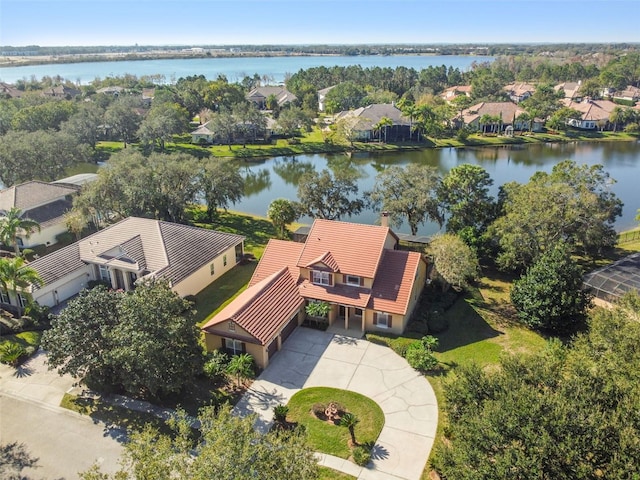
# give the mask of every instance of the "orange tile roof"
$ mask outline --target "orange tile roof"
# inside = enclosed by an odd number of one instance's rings
[[[297,266],[297,261],[305,244],[290,241],[270,239],[268,243],[249,283],[249,286],[254,285],[286,266],[291,273],[293,278],[298,278],[299,274],[299,269]]]
[[[243,292],[201,328],[207,332],[209,327],[231,320],[242,328],[259,341],[262,345],[266,345],[276,334],[296,313],[304,303],[304,299],[300,295],[296,281],[287,268],[283,267],[275,273],[250,287]]]
[[[380,265],[380,273],[376,278],[373,285],[368,308],[378,311],[405,315],[407,313],[411,294],[416,278],[420,262],[424,261],[419,253],[393,250],[385,250]]]
[[[369,278],[374,278],[381,258],[385,243],[388,234],[395,236],[388,227],[315,219],[297,264],[300,267],[307,267],[319,258],[330,252],[336,263],[337,271],[347,274]]]
[[[331,253],[328,251],[319,257],[313,260],[303,267],[311,267],[320,263],[325,266],[333,272],[339,272],[339,266],[337,262]]]
[[[328,302],[353,306],[361,308],[365,308],[369,302],[370,295],[370,289],[345,285],[336,285],[328,287],[313,284],[305,279],[299,286],[300,293],[304,298],[324,301]]]

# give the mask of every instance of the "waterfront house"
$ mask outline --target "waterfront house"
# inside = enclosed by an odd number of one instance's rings
[[[267,108],[267,101],[270,96],[275,97],[278,107],[281,107],[289,103],[293,102],[298,99],[294,94],[290,92],[283,86],[265,86],[261,87],[257,87],[253,89],[247,94],[245,98],[256,105],[258,109],[262,110]]]
[[[377,139],[384,139],[384,141],[402,141],[410,138],[411,128],[411,123],[409,118],[405,117],[401,111],[393,104],[373,104],[353,110],[339,112],[335,117],[335,121],[345,120],[348,124],[355,141],[369,141]],[[380,128],[378,127],[379,123],[383,118],[391,119],[391,125]]]
[[[207,349],[223,349],[232,354],[249,352],[261,368],[266,367],[288,337],[307,317],[306,306],[318,302],[325,304],[328,311],[325,318],[309,318],[336,331],[348,331],[360,337],[367,331],[401,334],[406,328],[426,281],[427,265],[421,253],[398,250],[398,238],[389,227],[316,219],[310,229],[304,243],[271,239],[246,289],[203,326]]]

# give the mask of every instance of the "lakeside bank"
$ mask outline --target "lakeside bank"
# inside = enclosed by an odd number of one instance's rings
[[[279,139],[274,144],[240,145],[225,145],[201,146],[189,143],[186,137],[165,146],[167,151],[186,151],[201,156],[247,160],[262,160],[274,157],[283,157],[301,155],[346,153],[344,154],[365,153],[395,153],[445,148],[465,148],[522,146],[540,144],[592,142],[637,142],[640,136],[622,132],[589,132],[569,131],[556,134],[540,133],[512,136],[494,136],[472,135],[465,140],[460,140],[454,137],[448,138],[429,138],[420,143],[414,142],[385,143],[371,142],[355,142],[351,145],[327,142],[318,129],[300,138],[287,140]],[[120,149],[122,142],[101,142],[99,147],[111,153]]]

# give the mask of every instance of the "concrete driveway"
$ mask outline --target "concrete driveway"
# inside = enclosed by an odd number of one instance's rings
[[[63,376],[46,368],[46,353],[40,351],[17,369],[0,364],[0,444],[4,448],[15,443],[16,453],[23,452],[36,463],[28,467],[29,462],[19,462],[25,467],[21,472],[26,478],[71,480],[79,478],[78,472],[85,471],[96,461],[105,473],[112,473],[117,470],[126,432],[120,429],[108,427],[89,418],[59,407],[63,394],[73,386],[74,379],[67,375]],[[3,471],[0,465],[0,478],[16,471]]]
[[[237,405],[236,411],[242,414],[255,413],[259,417],[257,427],[263,431],[267,430],[272,420],[272,408],[279,404],[286,404],[293,394],[303,388],[322,386],[338,388],[353,391],[367,396],[379,404],[385,414],[385,424],[374,448],[372,468],[360,468],[348,462],[326,456],[326,465],[344,471],[361,479],[396,479],[419,480],[431,450],[437,427],[438,411],[435,393],[427,380],[408,365],[406,361],[387,347],[374,344],[367,341],[299,327],[285,343],[282,349]]]

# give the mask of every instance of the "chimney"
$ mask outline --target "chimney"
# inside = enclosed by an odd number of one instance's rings
[[[385,211],[384,210],[381,214],[381,226],[389,228],[389,213]]]

